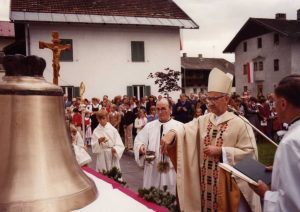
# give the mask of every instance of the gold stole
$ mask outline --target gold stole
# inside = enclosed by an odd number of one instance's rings
[[[231,211],[234,212],[238,211],[239,204],[240,200],[240,191],[237,184],[234,179],[232,179],[229,173],[221,169],[218,169],[217,180],[218,178],[217,185],[215,188],[217,191],[216,195],[217,200],[217,204],[215,208],[212,208],[213,210],[223,212]],[[168,148],[168,155],[172,162],[177,172],[177,144]],[[217,139],[217,146],[222,146],[223,143],[221,134]],[[227,129],[227,123],[225,123],[220,125],[220,131],[223,132]],[[209,132],[213,126],[211,122],[208,127]],[[210,141],[206,140],[207,144],[204,140],[204,145],[209,145]],[[211,133],[208,132],[206,138],[211,137]],[[199,145],[197,145],[198,151],[201,155]],[[201,178],[203,179],[201,175],[203,170],[199,170]],[[197,133],[197,139],[199,135],[199,129]],[[211,132],[215,137],[215,132]],[[202,208],[204,206],[207,204],[202,204]],[[201,193],[204,191],[200,188]],[[203,165],[199,163],[201,167]],[[207,208],[203,208],[205,211]],[[177,201],[179,203],[178,198]]]
[[[240,199],[240,191],[238,186],[234,178],[232,178],[230,173],[222,169],[219,169],[219,176],[218,197],[218,211],[222,212],[226,212],[228,211],[233,212],[237,212],[239,207]]]

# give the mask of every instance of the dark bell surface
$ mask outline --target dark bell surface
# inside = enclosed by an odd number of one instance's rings
[[[8,55],[3,57],[3,66],[5,70],[5,75],[8,76],[20,76],[43,77],[43,73],[46,66],[46,62],[43,58],[32,55],[33,56],[15,55]]]
[[[61,87],[48,82],[43,78],[43,73],[46,67],[46,61],[42,58],[34,55],[28,56],[18,54],[14,55],[7,55],[2,58],[3,66],[5,70],[5,75],[2,82],[0,82],[0,95],[15,95],[30,96],[34,95],[45,96],[63,96],[63,92]]]

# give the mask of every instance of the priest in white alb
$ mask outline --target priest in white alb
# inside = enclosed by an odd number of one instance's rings
[[[92,138],[91,140],[92,152],[97,155],[96,164],[96,171],[101,172],[110,170],[114,167],[120,169],[120,165],[119,160],[121,159],[123,152],[125,148],[117,129],[112,126],[108,121],[108,113],[104,110],[100,110],[102,111],[96,113],[96,117],[99,123],[93,132]]]
[[[156,107],[158,115],[158,119],[146,124],[145,126],[137,135],[134,142],[134,149],[135,159],[139,166],[144,167],[143,187],[146,188],[154,187],[162,189],[166,185],[168,189],[166,190],[175,195],[176,191],[176,173],[173,165],[168,156],[161,154],[160,147],[160,140],[163,135],[171,129],[178,126],[183,124],[175,120],[171,119],[171,110],[172,106],[167,99],[163,98],[157,102]],[[163,167],[159,172],[159,167],[163,162],[169,164],[167,168],[163,170]]]
[[[250,126],[237,116],[231,112],[227,111],[232,85],[233,76],[225,73],[215,67],[210,73],[208,83],[208,89],[207,98],[209,113],[198,118],[186,124],[182,127],[175,127],[166,134],[161,140],[162,150],[168,153],[172,161],[176,161],[178,198],[181,211],[191,212],[194,211],[246,211],[261,212],[261,207],[259,197],[253,192],[246,182],[240,179],[231,179],[230,175],[226,173],[218,167],[218,163],[221,162],[233,165],[247,157],[251,157],[257,159],[257,147],[253,131]]]
[[[258,181],[258,186],[251,186],[262,198],[264,202],[264,212],[279,212],[300,211],[300,188],[299,184],[300,168],[300,100],[299,96],[300,90],[300,75],[294,74],[285,77],[279,82],[275,89],[275,106],[279,120],[289,125],[288,130],[280,142],[275,155],[273,167],[271,189],[262,181]]]

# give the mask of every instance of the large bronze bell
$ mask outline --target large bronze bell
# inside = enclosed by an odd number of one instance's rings
[[[58,86],[49,83],[44,80],[43,74],[46,64],[44,59],[34,56],[25,57],[21,55],[3,57],[3,63],[6,73],[0,85],[0,106],[1,110],[0,123],[0,211],[24,211],[28,212],[57,211],[69,211],[81,208],[95,200],[97,197],[97,190],[93,181],[86,176],[78,165],[73,152],[64,117],[63,96],[62,89]]]

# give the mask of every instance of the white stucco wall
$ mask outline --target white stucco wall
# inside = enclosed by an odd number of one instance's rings
[[[39,41],[51,41],[51,31],[58,31],[62,39],[73,39],[73,62],[61,62],[59,85],[69,85],[78,86],[82,80],[86,86],[85,97],[90,98],[95,96],[102,98],[105,94],[112,98],[117,95],[122,95],[126,94],[126,87],[130,85],[151,85],[151,94],[158,95],[157,88],[153,79],[146,79],[150,72],[162,71],[165,68],[169,67],[180,72],[180,62],[179,29],[169,28],[142,27],[126,26],[89,25],[55,24],[30,24],[30,54],[40,56],[46,59],[47,65],[44,75],[47,80],[52,82],[52,52],[47,49],[39,49],[38,44]],[[145,45],[145,62],[131,62],[131,41],[144,41]],[[179,91],[170,95],[174,98],[178,97]]]
[[[300,74],[300,41],[296,39],[293,39],[291,44],[291,74]]]
[[[257,46],[257,37],[246,40],[247,44],[247,52],[243,51],[243,40],[237,47],[235,51],[235,66],[236,86],[237,94],[242,94],[244,86],[248,86],[248,89],[253,96],[257,96],[257,84],[263,84],[263,92],[265,95],[269,93],[273,92],[274,86],[285,76],[291,73],[291,59],[293,62],[294,54],[292,57],[291,54],[293,54],[291,40],[284,36],[280,36],[278,45],[274,45],[273,40],[274,33],[269,33],[258,37],[262,37],[262,48],[258,49]],[[264,70],[260,71],[254,72],[254,83],[250,85],[247,81],[247,75],[243,75],[243,65],[253,60],[253,59],[259,56],[266,58],[263,62]],[[279,71],[274,72],[274,59],[279,59]],[[260,75],[265,79],[262,81],[255,81],[255,75]],[[299,40],[298,43],[298,49],[296,50],[299,58]],[[298,61],[293,63],[299,68],[299,62]]]

